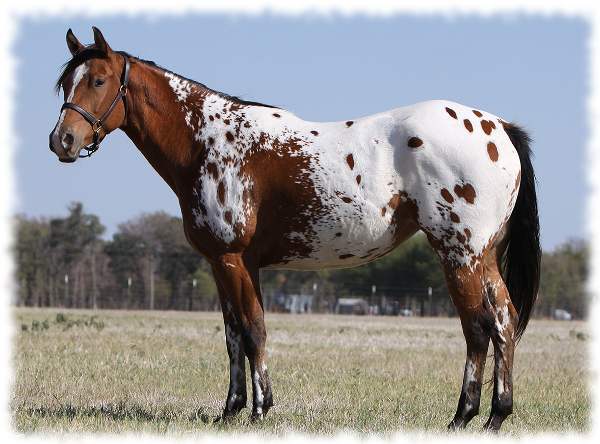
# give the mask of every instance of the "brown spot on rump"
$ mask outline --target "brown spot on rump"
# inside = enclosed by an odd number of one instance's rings
[[[339,259],[345,259],[349,258],[354,257],[354,254],[343,254],[339,256]]]
[[[451,203],[455,200],[454,199],[450,192],[445,188],[444,187],[441,191],[441,194],[444,199],[449,203]]]
[[[214,138],[212,137],[208,137],[208,143],[209,145],[213,145],[214,143]]]
[[[410,148],[416,148],[422,145],[423,143],[423,142],[420,138],[416,137],[411,137],[408,141],[407,143]]]
[[[482,117],[482,113],[480,111],[476,110],[472,110],[473,113],[478,117]]]
[[[227,210],[224,214],[224,218],[228,224],[232,224],[232,215],[231,211]]]
[[[277,118],[280,118],[281,116],[281,115],[277,113],[273,113],[272,115]]]
[[[450,220],[455,223],[459,223],[460,221],[460,217],[455,213],[454,212],[450,212]]]
[[[231,124],[230,123],[230,120],[228,119],[224,119],[223,122],[227,125]]]
[[[215,113],[215,118],[220,119],[220,117],[221,117],[219,113]]]
[[[226,138],[228,142],[232,142],[234,141],[234,137],[232,133],[228,131],[226,133]]]
[[[346,121],[345,123],[347,127],[351,127],[352,126],[354,122],[352,121]]]
[[[353,156],[352,154],[348,154],[346,157],[346,161],[352,171],[353,167],[354,169],[354,161]]]
[[[486,120],[482,120],[481,123],[482,130],[483,130],[486,135],[487,135],[491,134],[492,130],[492,128],[490,124],[490,121]]]
[[[224,205],[225,203],[225,187],[223,181],[219,182],[217,191],[218,199],[221,205]]]
[[[457,119],[457,115],[455,111],[452,109],[448,107],[445,108],[446,111],[452,118]]]
[[[461,186],[457,184],[454,188],[454,192],[458,197],[466,200],[469,204],[473,204],[476,196],[476,192],[474,188],[471,184],[468,183]]]
[[[361,179],[361,175],[357,175],[359,176],[356,176],[356,181],[358,185],[360,185],[362,177]]]
[[[313,130],[309,132],[311,132],[311,134],[313,134],[314,136],[318,136],[319,134],[317,131]]]
[[[210,121],[214,121],[214,117],[211,115],[209,115],[209,119]]]
[[[211,162],[206,165],[206,169],[207,171],[214,179],[216,181],[218,177],[218,169],[216,164]]]
[[[470,240],[472,234],[471,233],[471,232],[469,228],[466,228],[465,227],[464,232],[466,236],[467,240]]]
[[[493,142],[489,142],[487,145],[487,151],[490,158],[494,163],[498,160],[499,154],[498,156],[498,151],[496,146]]]
[[[490,125],[493,129],[496,129],[496,127],[495,123],[491,120],[488,121]]]
[[[345,196],[341,198],[344,202],[349,203],[353,202],[352,201],[352,199],[346,196]]]
[[[465,236],[462,233],[458,232],[457,231],[456,236],[459,242],[464,244],[466,240]]]
[[[465,128],[470,132],[473,132],[473,126],[469,119],[464,119],[463,123],[464,123]]]

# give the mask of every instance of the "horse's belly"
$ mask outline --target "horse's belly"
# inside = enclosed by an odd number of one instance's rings
[[[393,249],[398,244],[398,236],[394,226],[380,214],[376,216],[367,214],[360,218],[324,218],[313,223],[308,230],[301,232],[291,232],[286,236],[289,249],[289,253],[276,263],[271,264],[267,268],[277,268],[307,270],[313,270],[325,268],[345,268],[357,266],[366,263],[384,255]],[[296,248],[300,246],[309,248]]]

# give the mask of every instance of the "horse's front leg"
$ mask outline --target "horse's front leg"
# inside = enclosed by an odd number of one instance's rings
[[[244,354],[249,360],[253,390],[253,400],[252,419],[262,419],[273,404],[270,380],[267,372],[265,346],[266,340],[266,333],[257,267],[248,267],[240,254],[225,254],[213,263],[213,273],[218,284],[220,297],[224,318],[228,351],[230,359],[230,388],[223,415],[225,417],[236,414],[246,403],[245,367],[243,358]]]

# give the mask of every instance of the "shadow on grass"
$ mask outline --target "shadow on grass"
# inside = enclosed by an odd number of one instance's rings
[[[168,410],[161,410],[155,411],[135,404],[131,405],[124,402],[120,402],[116,404],[104,404],[96,406],[75,406],[69,403],[57,406],[49,407],[45,406],[21,408],[16,410],[31,417],[61,419],[73,420],[77,418],[97,418],[101,417],[116,421],[132,421],[153,423],[162,422],[170,423],[170,422],[186,420],[190,422],[200,422],[206,424],[212,424],[216,418],[206,413],[206,409],[202,407],[190,414]]]

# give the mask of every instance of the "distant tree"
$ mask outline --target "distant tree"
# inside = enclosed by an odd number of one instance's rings
[[[539,296],[537,306],[538,313],[544,316],[551,316],[556,308],[565,309],[580,318],[585,316],[589,302],[589,296],[585,287],[588,275],[589,247],[581,240],[572,240],[560,245],[554,250],[550,252],[545,252],[542,256],[542,269]]]

